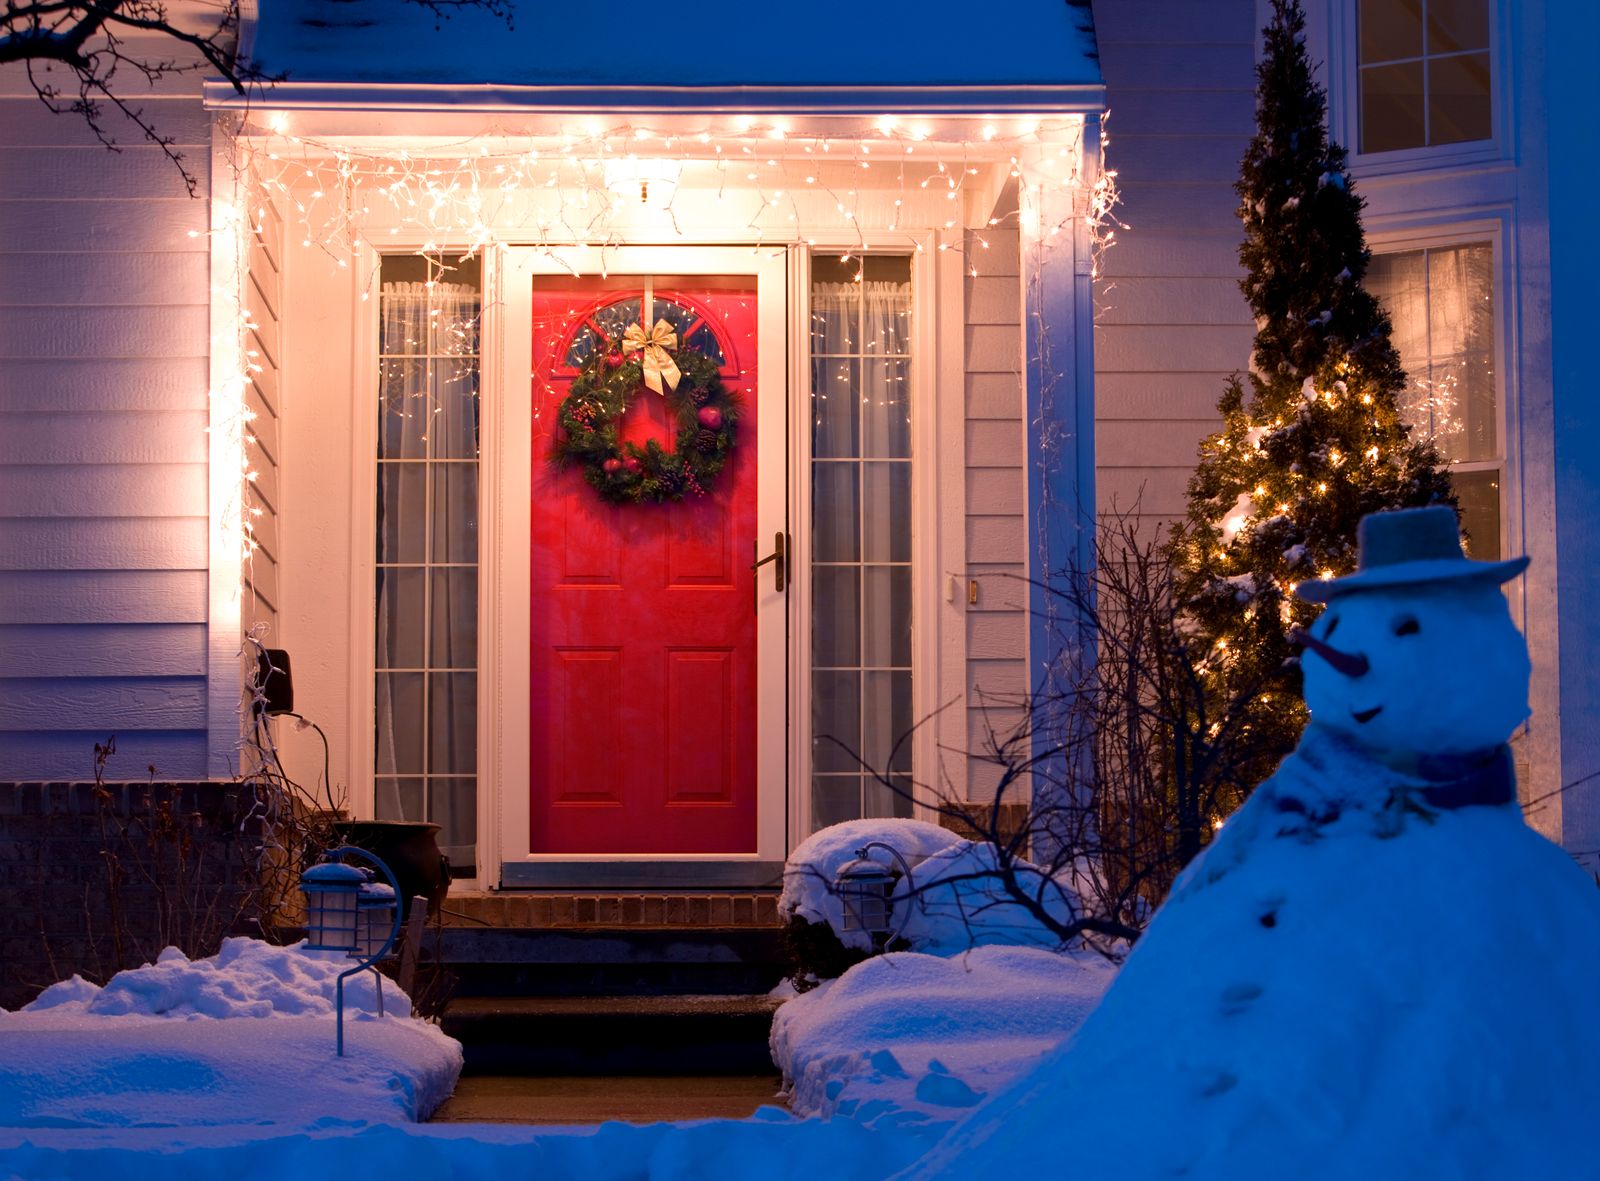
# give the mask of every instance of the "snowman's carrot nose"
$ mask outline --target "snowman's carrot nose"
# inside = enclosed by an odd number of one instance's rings
[[[1317,654],[1339,673],[1351,678],[1359,678],[1369,672],[1370,664],[1365,655],[1347,653],[1334,648],[1300,628],[1295,628],[1289,635],[1290,642],[1306,647]]]

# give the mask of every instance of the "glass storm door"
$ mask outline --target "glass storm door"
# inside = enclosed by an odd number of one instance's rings
[[[533,280],[531,330],[533,382],[529,581],[529,853],[536,855],[720,855],[757,853],[758,769],[758,606],[776,582],[773,564],[752,571],[752,560],[773,550],[773,537],[757,534],[759,432],[763,429],[756,396],[757,301],[755,276],[612,277],[606,279],[545,276]],[[677,333],[679,349],[696,350],[713,360],[742,408],[732,458],[704,491],[674,503],[610,504],[585,482],[580,468],[548,465],[559,406],[584,360],[632,323],[651,325],[665,319]],[[641,387],[620,424],[621,439],[676,449],[665,398]]]

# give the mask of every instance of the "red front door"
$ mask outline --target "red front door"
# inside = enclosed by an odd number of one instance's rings
[[[753,278],[538,281],[533,293],[534,472],[531,535],[531,610],[530,851],[536,854],[752,854],[756,848],[756,612],[750,567],[756,534],[757,473],[756,300]],[[618,332],[643,315],[647,327],[663,317],[675,323],[681,348],[696,348],[719,360],[724,381],[744,403],[733,457],[706,492],[678,503],[617,506],[603,501],[575,468],[559,472],[542,464],[578,361],[598,336]],[[622,429],[625,438],[673,443],[660,396],[643,389],[634,397]]]

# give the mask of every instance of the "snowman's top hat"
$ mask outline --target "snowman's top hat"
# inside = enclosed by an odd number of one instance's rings
[[[1531,560],[1525,556],[1494,562],[1468,559],[1462,550],[1456,512],[1446,504],[1422,508],[1378,512],[1363,516],[1358,525],[1359,560],[1357,572],[1341,578],[1300,582],[1294,593],[1309,602],[1324,602],[1344,594],[1405,585],[1467,580],[1499,584],[1523,573]]]

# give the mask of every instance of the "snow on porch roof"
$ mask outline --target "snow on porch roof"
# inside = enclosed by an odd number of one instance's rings
[[[625,0],[596,8],[577,0],[513,0],[514,26],[471,6],[438,20],[424,5],[393,0],[259,0],[259,16],[244,29],[244,50],[268,76],[284,74],[288,90],[319,84],[429,88],[522,88],[515,101],[532,105],[605,105],[610,97],[638,106],[835,106],[893,96],[900,105],[952,108],[998,106],[1098,108],[1101,79],[1089,0],[1008,0],[1002,5],[981,5],[965,0],[813,0],[809,5],[755,5],[746,0],[694,0],[682,5]],[[474,93],[463,90],[459,103],[473,106]]]

